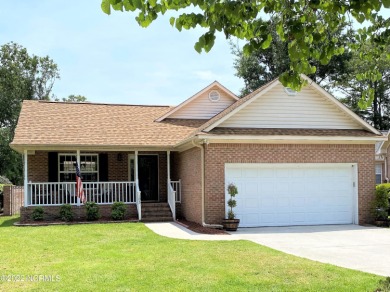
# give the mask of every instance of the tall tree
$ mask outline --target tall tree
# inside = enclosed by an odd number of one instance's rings
[[[379,73],[374,80],[367,80],[362,77],[362,72],[365,72],[370,65],[368,61],[363,59],[364,51],[359,53],[355,53],[348,63],[348,65],[351,69],[347,77],[338,84],[339,92],[344,96],[340,99],[344,103],[360,116],[379,130],[386,130],[390,129],[390,60],[384,52],[375,62]],[[362,105],[362,93],[369,88],[372,92],[372,99]],[[367,44],[363,47],[365,51],[369,51],[373,48],[374,44]]]
[[[273,17],[265,22],[264,20],[262,25],[267,26],[272,35],[272,40],[269,48],[259,48],[246,56],[243,51],[238,45],[231,43],[232,52],[235,56],[234,67],[236,70],[236,76],[243,79],[245,86],[241,91],[241,95],[245,95],[253,91],[268,82],[278,77],[285,72],[289,70],[291,64],[288,55],[288,42],[281,39],[276,32],[275,22],[277,24],[277,18]],[[349,70],[347,66],[348,62],[352,55],[349,51],[344,51],[343,54],[332,57],[329,63],[323,65],[313,58],[309,59],[309,63],[317,68],[316,72],[308,75],[309,77],[322,86],[331,91],[332,86],[337,82],[344,79]],[[335,36],[340,44],[350,41],[354,33],[353,31],[345,31],[346,24],[340,24]]]
[[[323,65],[329,63],[333,56],[340,55],[347,49],[354,51],[359,51],[361,42],[353,43],[346,43],[340,46],[335,35],[340,24],[350,19],[367,25],[363,28],[358,30],[356,38],[362,40],[369,39],[377,44],[374,50],[369,52],[364,56],[367,60],[377,58],[390,41],[390,20],[381,18],[378,13],[381,9],[390,7],[390,0],[351,1],[337,0],[215,0],[211,1],[199,0],[102,0],[101,7],[105,13],[110,14],[111,8],[115,10],[138,11],[136,21],[143,27],[148,27],[158,16],[173,10],[177,15],[170,18],[170,24],[180,30],[201,27],[206,31],[195,44],[195,48],[199,53],[203,50],[207,52],[213,47],[217,32],[223,32],[227,38],[236,37],[245,41],[244,53],[248,54],[260,48],[266,49],[271,45],[272,35],[267,26],[263,25],[259,18],[262,13],[268,16],[278,16],[278,20],[275,24],[277,33],[281,40],[288,42],[288,56],[290,63],[289,69],[280,76],[280,80],[283,84],[299,91],[306,82],[300,78],[300,72],[309,75],[315,73],[317,69],[309,60],[319,61]],[[373,76],[379,73],[374,63],[370,65],[363,78],[369,80],[374,80]],[[368,102],[373,92],[368,89],[364,91],[362,100]],[[352,28],[352,20],[348,23]]]
[[[54,82],[59,76],[57,65],[48,57],[40,57],[28,54],[27,50],[23,47],[13,42],[1,46],[0,51],[0,149],[0,175],[4,175],[10,179],[13,183],[21,183],[22,179],[22,167],[21,156],[10,148],[9,145],[13,138],[18,116],[19,116],[22,101],[26,99],[47,100],[49,99]]]

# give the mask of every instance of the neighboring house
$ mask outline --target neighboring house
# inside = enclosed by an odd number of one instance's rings
[[[207,225],[220,224],[226,213],[227,185],[234,182],[238,188],[236,214],[241,220],[240,226],[264,226],[334,224],[364,224],[371,220],[371,204],[375,182],[375,143],[386,139],[383,135],[352,112],[327,92],[304,75],[310,84],[297,93],[282,86],[278,80],[274,80],[245,97],[240,99],[216,81],[176,107],[79,103],[65,103],[24,100],[12,148],[24,154],[26,199],[22,213],[28,214],[33,206],[46,205],[47,210],[63,203],[80,204],[74,195],[75,176],[74,163],[80,161],[87,199],[106,206],[116,201],[126,201],[132,214],[142,220],[155,220],[161,210],[153,209],[168,203],[174,217],[179,214],[188,220]]]
[[[388,138],[384,141],[378,141],[375,146],[375,170],[376,184],[387,183],[389,182],[389,148],[389,140],[390,136],[389,135],[390,131],[382,131],[382,134]]]

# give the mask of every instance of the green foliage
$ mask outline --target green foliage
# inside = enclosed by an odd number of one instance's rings
[[[60,99],[56,98],[55,97],[55,101],[70,102],[87,102],[87,98],[85,96],[79,95],[74,95],[72,94],[65,98]]]
[[[388,184],[381,184],[376,187],[375,194],[375,199],[373,202],[372,210],[376,220],[387,220],[389,215],[389,209],[390,205],[389,200],[389,194],[390,188],[385,185],[390,185]]]
[[[382,280],[379,281],[379,285],[380,285],[376,290],[375,288],[375,292],[390,292],[390,277],[386,277],[386,279]]]
[[[226,38],[237,37],[245,42],[243,49],[244,55],[249,55],[260,48],[267,49],[271,45],[273,37],[268,28],[258,17],[262,14],[269,16],[277,16],[277,20],[274,25],[276,33],[281,40],[288,42],[288,48],[289,68],[279,77],[284,86],[290,87],[295,90],[300,90],[305,82],[300,77],[301,72],[307,75],[315,73],[318,69],[310,63],[312,59],[324,66],[334,57],[349,51],[359,52],[362,45],[368,41],[377,43],[375,49],[364,54],[363,58],[371,61],[366,77],[373,81],[378,74],[375,60],[384,50],[390,41],[390,21],[381,17],[378,13],[381,9],[390,7],[389,0],[354,1],[330,0],[299,1],[283,0],[229,1],[217,0],[213,1],[185,0],[170,1],[160,0],[102,0],[101,5],[103,12],[110,14],[112,10],[137,12],[136,20],[140,26],[147,27],[160,15],[164,14],[168,11],[178,11],[178,15],[170,18],[169,23],[178,30],[200,27],[205,31],[199,38],[195,45],[195,50],[208,52],[214,45],[216,32],[222,32]],[[357,42],[347,42],[340,45],[336,36],[340,23],[347,23],[351,29],[354,21],[364,23],[365,27],[356,32]],[[362,93],[362,100],[372,98],[372,92],[368,89]],[[189,10],[196,11],[198,13],[188,13]]]
[[[98,220],[100,217],[99,206],[94,202],[88,202],[85,204],[86,210],[87,220],[92,221]]]
[[[126,209],[126,205],[122,202],[115,202],[112,206],[112,210],[111,215],[113,220],[123,220],[125,216]]]
[[[360,52],[354,52],[351,59],[347,64],[350,68],[350,72],[344,80],[340,80],[340,84],[341,90],[344,96],[342,101],[357,114],[378,129],[382,130],[386,130],[390,129],[390,84],[389,80],[390,74],[390,60],[388,57],[390,50],[390,46],[374,60],[367,60],[362,57],[370,52],[377,50],[375,43],[367,43],[362,47]],[[370,66],[375,62],[377,71],[375,74],[370,71]],[[369,91],[369,95],[363,94]]]
[[[236,75],[244,81],[245,86],[241,91],[241,96],[245,96],[265,84],[281,76],[285,78],[283,73],[288,71],[291,63],[289,58],[288,51],[289,41],[281,39],[277,32],[276,24],[278,21],[278,17],[272,17],[267,21],[260,19],[261,25],[265,26],[272,37],[270,45],[266,48],[261,47],[246,55],[242,49],[237,45],[231,43],[231,48],[232,52],[235,56],[234,67],[236,70]],[[332,57],[327,64],[323,64],[311,56],[308,60],[312,68],[316,68],[315,72],[307,74],[310,78],[323,87],[328,90],[333,89],[334,85],[345,78],[346,74],[349,72],[348,61],[351,57],[351,53],[348,50],[343,53]],[[347,42],[352,40],[354,32],[345,30],[346,24],[341,22],[335,35],[340,46]]]
[[[44,211],[43,207],[35,207],[31,215],[31,219],[35,221],[42,221],[44,218]]]
[[[238,190],[236,186],[232,183],[230,183],[227,188],[228,193],[230,196],[229,200],[228,200],[227,204],[230,208],[230,210],[228,212],[228,219],[235,219],[235,213],[233,212],[233,208],[236,207],[237,203],[235,199],[233,198],[238,194]]]
[[[69,204],[65,204],[60,207],[60,211],[59,213],[61,220],[68,222],[73,221],[74,217],[72,210],[72,206]]]
[[[13,138],[15,129],[21,106],[23,100],[48,100],[55,80],[59,77],[57,65],[47,56],[41,57],[29,54],[25,48],[15,43],[11,42],[0,46],[0,147],[0,174],[6,176],[15,184],[21,184],[23,180],[22,177],[22,162],[21,155],[12,150],[9,145]]]

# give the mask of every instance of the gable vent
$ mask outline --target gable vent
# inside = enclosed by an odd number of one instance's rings
[[[297,93],[297,91],[295,91],[289,87],[284,87],[285,92],[289,95],[291,96],[295,96]]]
[[[211,92],[210,90],[209,96],[209,100],[213,102],[216,102],[220,100],[220,93],[216,90],[212,90]]]

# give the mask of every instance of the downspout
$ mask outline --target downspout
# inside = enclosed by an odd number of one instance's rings
[[[205,222],[205,165],[204,161],[205,161],[204,149],[204,145],[205,141],[203,139],[202,143],[197,144],[192,139],[192,144],[196,147],[200,148],[201,154],[201,204],[202,226],[210,228],[221,229],[223,228],[223,226],[218,224],[209,224]]]

